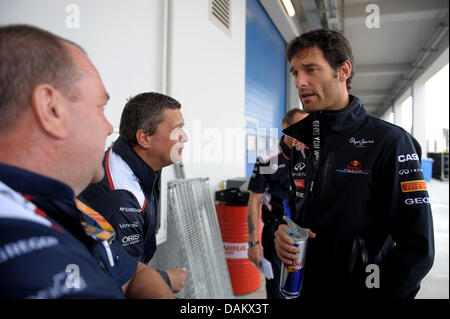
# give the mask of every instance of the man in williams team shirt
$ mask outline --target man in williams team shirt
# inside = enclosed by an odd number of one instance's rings
[[[248,258],[258,266],[260,263],[260,256],[264,255],[267,260],[271,262],[274,275],[273,279],[266,279],[266,291],[268,299],[284,299],[279,289],[281,262],[277,256],[274,246],[274,233],[285,212],[285,206],[288,198],[289,184],[289,161],[290,153],[294,140],[293,138],[285,135],[281,138],[279,143],[278,152],[267,158],[259,157],[256,162],[254,168],[248,187],[250,194],[247,213],[247,217],[249,237]],[[287,112],[283,118],[282,123],[283,129],[305,118],[308,114],[297,108]],[[262,219],[264,223],[262,234],[262,248],[259,244],[258,240],[259,236],[255,225],[258,225],[259,213],[262,202]]]
[[[100,181],[104,175],[102,163],[105,140],[112,131],[112,127],[105,117],[104,108],[109,96],[96,69],[84,52],[78,45],[35,27],[24,25],[0,26],[0,250],[0,298],[124,298],[174,298],[172,291],[156,271],[130,257],[117,241],[114,229],[100,214],[75,197],[92,181]]]

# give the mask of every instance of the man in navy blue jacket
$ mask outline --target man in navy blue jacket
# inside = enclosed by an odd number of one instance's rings
[[[414,298],[420,287],[420,282],[431,268],[434,258],[434,246],[433,225],[428,193],[420,165],[421,151],[420,146],[412,136],[401,128],[367,114],[360,99],[349,94],[353,70],[353,56],[347,39],[337,32],[326,30],[314,30],[294,39],[288,47],[287,55],[304,110],[311,114],[283,132],[302,142],[302,148],[294,147],[291,156],[291,187],[295,190],[292,217],[295,222],[308,230],[310,235],[304,270],[303,295],[305,299],[368,298],[372,297],[402,299]],[[275,235],[275,244],[279,258],[289,266],[298,252],[285,232],[287,225],[281,225]]]
[[[100,181],[104,175],[102,162],[105,140],[112,131],[112,127],[105,117],[104,108],[109,96],[96,69],[79,46],[38,28],[24,25],[0,26],[0,280],[0,298],[125,298],[175,298],[169,287],[155,270],[132,258],[123,250],[111,225],[97,212],[75,197],[91,182]]]
[[[81,195],[110,222],[116,231],[117,236],[123,247],[130,255],[147,264],[153,256],[156,250],[156,231],[159,212],[159,197],[160,193],[159,182],[162,168],[180,160],[183,144],[188,138],[183,130],[184,122],[180,109],[180,103],[171,97],[157,93],[142,93],[129,100],[125,106],[121,117],[120,128],[120,136],[105,154],[103,163],[106,174],[100,183],[91,184]],[[175,292],[179,292],[184,285],[187,274],[185,270],[177,268],[159,272]]]
[[[267,299],[284,299],[279,287],[281,263],[276,254],[274,246],[274,233],[285,212],[288,208],[286,204],[288,197],[289,185],[289,160],[294,138],[285,135],[280,139],[277,151],[267,156],[259,156],[256,162],[249,182],[248,189],[250,193],[247,214],[247,219],[249,235],[249,241],[248,256],[251,261],[257,265],[260,265],[260,256],[264,256],[272,265],[274,279],[266,279],[266,287]],[[297,108],[287,112],[283,118],[282,125],[284,129],[306,117],[307,113]],[[262,241],[262,250],[258,240],[258,231],[254,225],[258,225],[260,206],[261,208],[262,216],[261,216],[264,226],[261,237]]]

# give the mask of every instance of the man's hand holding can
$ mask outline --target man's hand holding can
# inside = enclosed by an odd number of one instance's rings
[[[289,226],[285,224],[281,224],[278,229],[275,233],[275,248],[277,252],[278,257],[284,264],[292,265],[293,261],[297,259],[297,254],[301,251],[296,247],[294,246],[295,242],[286,234],[286,230]],[[308,233],[309,238],[315,238],[316,234],[309,229],[305,229]]]

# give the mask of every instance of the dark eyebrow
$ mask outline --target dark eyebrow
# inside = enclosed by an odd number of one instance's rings
[[[183,127],[185,123],[183,122],[180,123],[173,128],[182,128]]]
[[[313,67],[319,67],[319,65],[314,63],[309,63],[311,64],[302,64],[300,65],[304,68]]]

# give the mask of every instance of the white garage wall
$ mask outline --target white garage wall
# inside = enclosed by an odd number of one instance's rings
[[[242,132],[245,125],[244,115],[245,91],[245,48],[246,2],[242,0],[231,0],[231,32],[229,36],[209,20],[209,0],[171,0],[169,4],[168,93],[182,103],[182,110],[190,140],[185,146],[184,157],[186,177],[209,177],[211,187],[217,190],[222,180],[245,175],[245,163],[244,134],[237,134],[233,144],[231,140],[231,134]]]
[[[97,68],[111,97],[105,111],[108,119],[114,127],[118,129],[121,113],[127,98],[141,92],[148,91],[161,91],[161,63],[162,9],[161,0],[94,0],[59,1],[51,0],[0,0],[0,24],[24,23],[38,26],[77,43],[83,47],[91,60]]]
[[[245,125],[244,115],[245,91],[245,0],[232,0],[231,32],[227,35],[209,20],[209,0],[188,1],[184,0],[86,0],[66,1],[44,0],[0,0],[0,24],[24,23],[41,27],[81,45],[87,52],[100,74],[111,98],[105,110],[108,119],[117,131],[122,110],[127,98],[141,92],[148,91],[164,92],[167,84],[167,93],[180,101],[190,139],[185,148],[185,163],[186,177],[209,177],[213,191],[218,189],[222,180],[245,175],[245,153],[243,129]],[[164,11],[168,8],[169,30],[167,57],[164,47]],[[176,177],[172,166],[164,170],[163,183]],[[117,138],[117,132],[107,139],[107,145]],[[231,146],[229,137],[233,132],[238,133]],[[165,58],[168,64],[167,74],[162,73]],[[165,233],[159,233],[158,242],[165,240]],[[163,199],[162,208],[164,217],[167,203]]]
[[[45,29],[79,44],[86,50],[89,57],[97,68],[111,98],[105,109],[106,116],[114,127],[115,132],[105,141],[108,147],[118,136],[118,129],[123,108],[128,98],[142,92],[155,91],[161,93],[164,89],[162,77],[162,56],[165,52],[163,46],[163,0],[78,0],[74,1],[46,0],[0,0],[0,25],[21,23],[30,24]],[[166,212],[167,202],[162,200],[162,224],[157,236],[158,244],[166,239]],[[161,198],[166,198],[164,193]]]

